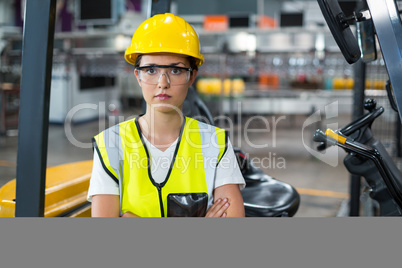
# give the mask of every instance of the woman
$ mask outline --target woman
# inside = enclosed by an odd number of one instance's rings
[[[134,33],[131,45],[125,52],[125,59],[136,67],[134,73],[141,88],[147,106],[145,114],[112,127],[94,137],[94,165],[87,199],[92,202],[92,217],[127,217],[194,216],[217,217],[244,217],[243,201],[240,191],[245,185],[226,131],[183,116],[182,108],[188,89],[193,83],[196,77],[198,68],[203,62],[198,37],[193,28],[181,18],[169,13],[156,15],[143,22]]]

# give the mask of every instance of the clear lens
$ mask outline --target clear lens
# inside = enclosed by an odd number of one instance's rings
[[[162,78],[162,75],[166,75],[166,78],[171,85],[178,85],[185,84],[189,81],[191,69],[182,67],[172,66],[162,66],[143,66],[137,68],[139,75],[140,80],[145,83],[150,84],[158,84]]]

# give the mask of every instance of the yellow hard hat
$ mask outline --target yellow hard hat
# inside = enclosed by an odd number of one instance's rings
[[[135,64],[136,58],[141,54],[164,52],[173,53],[191,56],[197,59],[197,66],[201,66],[204,60],[203,56],[200,52],[200,45],[198,36],[193,27],[182,18],[170,13],[163,14],[158,14],[144,21],[136,30],[132,38],[131,45],[125,50],[125,60],[131,64]]]

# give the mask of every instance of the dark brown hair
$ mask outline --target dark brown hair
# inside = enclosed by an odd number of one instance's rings
[[[190,65],[190,66],[192,69],[193,70],[197,70],[198,72],[197,60],[196,58],[189,56],[188,58]]]
[[[138,55],[135,62],[134,66],[135,68],[140,67],[141,59],[142,59],[142,55]]]

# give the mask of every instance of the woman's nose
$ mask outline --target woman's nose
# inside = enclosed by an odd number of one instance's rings
[[[169,76],[165,73],[161,73],[161,74],[158,80],[158,84],[159,86],[164,88],[169,87],[170,87],[170,81]]]

